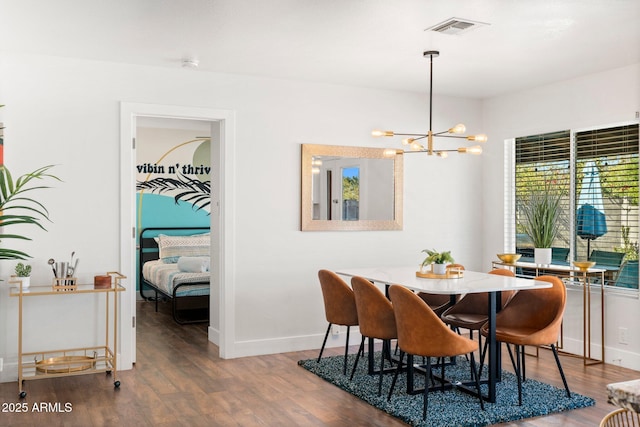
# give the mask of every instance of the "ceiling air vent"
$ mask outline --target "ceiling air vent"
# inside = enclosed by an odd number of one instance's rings
[[[426,29],[424,31],[432,31],[445,34],[452,35],[456,35],[460,34],[465,33],[475,28],[482,26],[489,25],[489,24],[480,22],[457,18],[451,18]]]

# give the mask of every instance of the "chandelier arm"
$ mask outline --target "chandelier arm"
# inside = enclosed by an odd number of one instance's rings
[[[463,135],[451,135],[444,133],[446,134],[434,134],[434,136],[449,138],[467,139],[467,137]]]
[[[402,133],[394,132],[394,136],[415,136],[420,138],[424,138],[427,137],[427,134],[423,134],[407,133]]]
[[[405,154],[422,153],[427,153],[430,151],[426,148],[422,150],[412,150],[402,152]],[[459,152],[459,150],[457,149],[435,149],[434,148],[433,153],[442,152]]]

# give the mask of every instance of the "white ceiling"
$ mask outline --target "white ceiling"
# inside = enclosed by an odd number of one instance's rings
[[[55,0],[0,0],[0,49],[4,50],[179,68],[184,57],[193,57],[199,60],[199,70],[183,70],[189,72],[212,71],[411,91],[426,91],[428,87],[428,60],[422,59],[422,51],[430,49],[440,50],[440,57],[434,60],[434,93],[484,98],[640,62],[640,0]],[[424,29],[452,17],[457,17],[491,24],[457,36],[437,34]]]

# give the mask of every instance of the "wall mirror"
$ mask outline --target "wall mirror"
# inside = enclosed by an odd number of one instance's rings
[[[403,174],[403,158],[402,151],[391,149],[356,147],[302,144],[302,164],[301,231],[354,230],[402,230]]]

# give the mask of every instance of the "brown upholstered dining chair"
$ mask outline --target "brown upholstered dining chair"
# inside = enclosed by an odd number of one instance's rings
[[[346,374],[350,330],[350,326],[358,326],[358,317],[353,290],[336,274],[327,270],[319,270],[318,275],[322,290],[323,295],[326,319],[329,323],[317,361],[320,361],[332,324],[347,326],[346,340],[344,357],[343,374]]]
[[[524,345],[535,346],[547,345],[551,348],[568,397],[572,397],[563,371],[555,344],[559,335],[566,302],[566,290],[564,284],[557,276],[538,276],[535,280],[548,282],[552,284],[552,288],[529,290],[520,290],[496,316],[496,341],[515,345],[516,360],[509,349],[512,363],[517,377],[519,404],[522,405],[522,382],[525,378],[524,373]],[[484,336],[488,336],[488,325],[486,324],[481,327],[481,332]]]
[[[377,287],[367,280],[361,277],[352,277],[351,282],[355,298],[358,315],[359,327],[362,338],[361,344],[351,374],[352,379],[358,364],[360,354],[364,354],[364,348],[365,338],[369,338],[371,345],[373,339],[390,340],[397,338],[397,329],[392,304],[386,296]],[[380,358],[378,395],[381,395],[384,367],[385,354],[383,350]],[[370,345],[370,351],[374,346]]]
[[[473,339],[473,331],[478,331],[478,345],[482,348],[482,336],[479,332],[481,327],[488,321],[488,310],[489,294],[485,292],[481,293],[471,293],[464,296],[454,305],[445,310],[441,315],[441,319],[447,324],[459,330],[461,328],[470,330],[470,339]],[[514,295],[515,291],[502,291],[501,298],[500,308],[504,307],[509,300]],[[505,269],[494,269],[489,272],[489,274],[513,277],[516,276],[512,271]],[[485,352],[484,348],[481,354],[480,363],[482,364]]]
[[[426,358],[426,375],[423,402],[423,419],[426,419],[428,403],[429,381],[431,377],[431,357],[442,359],[442,380],[444,383],[444,358],[460,355],[469,354],[471,359],[471,364],[481,408],[484,409],[473,353],[478,349],[477,343],[452,331],[428,306],[422,299],[406,288],[398,285],[392,285],[389,289],[390,298],[392,302],[398,333],[398,342],[400,350],[400,360],[389,391],[388,400],[390,400],[399,373],[402,369],[402,363],[405,353],[411,356],[407,363],[409,369],[413,365],[412,356],[422,356]]]
[[[423,292],[419,292],[418,296],[425,301],[430,308],[435,312],[437,316],[441,316],[443,312],[452,306],[451,301],[451,297],[448,295],[434,294]],[[465,270],[465,267],[461,264],[447,264],[447,270],[455,269],[458,270]]]

